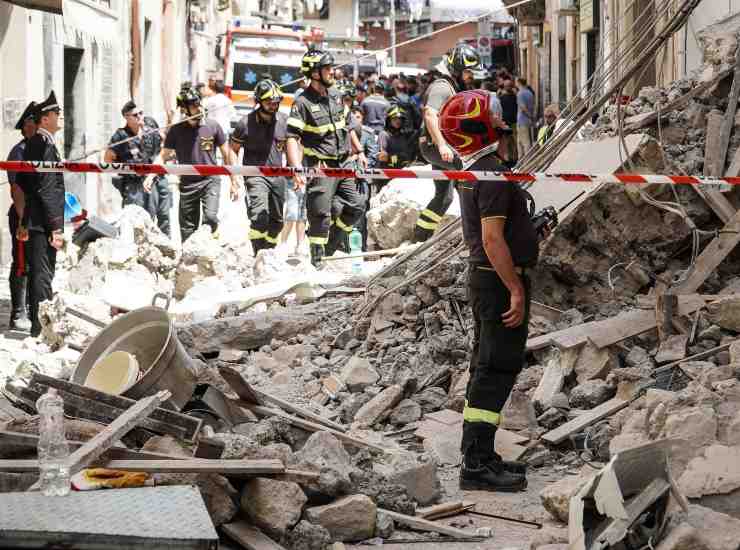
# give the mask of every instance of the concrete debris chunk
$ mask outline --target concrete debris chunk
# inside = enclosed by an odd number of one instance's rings
[[[433,503],[439,498],[441,487],[437,472],[438,468],[436,463],[431,457],[422,455],[421,460],[413,455],[407,454],[394,454],[387,463],[376,463],[374,469],[386,477],[390,482],[403,486],[409,496],[421,506],[425,506]]]
[[[320,525],[329,531],[332,540],[349,542],[365,540],[373,536],[376,529],[376,519],[377,511],[375,503],[368,497],[364,495],[351,495],[339,499],[327,505],[307,508],[305,514],[305,518],[312,523]]]
[[[403,426],[415,422],[421,418],[422,412],[422,408],[417,402],[410,399],[403,399],[393,411],[390,416],[390,422],[396,426]]]
[[[588,380],[576,386],[571,392],[570,397],[570,405],[574,408],[578,408],[591,409],[607,401],[615,395],[617,389],[603,380]]]
[[[389,410],[395,407],[401,400],[403,396],[403,388],[398,385],[393,385],[384,390],[360,408],[360,410],[355,414],[354,423],[358,428],[367,428],[373,425]]]
[[[294,464],[297,469],[303,469],[320,472],[319,482],[306,485],[308,488],[328,496],[335,496],[349,493],[352,488],[351,476],[354,470],[350,457],[342,443],[331,434],[324,432],[316,432],[310,436],[300,451],[294,454]]]
[[[328,530],[321,526],[317,525],[305,520],[301,520],[289,534],[284,538],[286,546],[294,550],[325,550],[332,542],[331,536]]]
[[[279,539],[298,523],[302,514],[303,507],[308,500],[298,484],[266,478],[256,478],[248,481],[242,492],[241,499],[241,509],[254,524],[272,537]]]
[[[342,372],[342,377],[350,392],[363,392],[365,388],[374,384],[379,380],[380,376],[367,359],[354,356],[348,362]]]

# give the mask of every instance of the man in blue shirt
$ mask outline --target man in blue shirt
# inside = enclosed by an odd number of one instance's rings
[[[518,112],[517,119],[517,139],[518,157],[522,159],[531,148],[532,144],[531,132],[534,125],[535,115],[535,100],[534,95],[528,86],[525,78],[517,78],[517,85],[518,90],[517,97]]]
[[[9,228],[11,235],[12,261],[10,269],[9,280],[11,299],[11,309],[9,326],[10,330],[16,330],[27,332],[31,330],[31,323],[28,318],[26,301],[27,293],[27,263],[23,249],[25,244],[16,237],[19,223],[23,216],[25,201],[24,193],[16,181],[17,176],[16,172],[8,172],[12,205],[8,212]],[[27,140],[35,134],[37,129],[35,117],[36,102],[31,101],[14,127],[22,133],[23,139],[14,146],[8,156],[7,161],[23,161]]]

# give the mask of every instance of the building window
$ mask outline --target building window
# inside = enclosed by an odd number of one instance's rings
[[[112,9],[112,1],[114,0],[90,0],[93,2],[109,9]]]

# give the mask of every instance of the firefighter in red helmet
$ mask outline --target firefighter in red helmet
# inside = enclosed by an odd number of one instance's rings
[[[527,340],[530,296],[530,286],[527,273],[536,263],[538,256],[538,237],[529,215],[525,192],[513,183],[488,181],[476,182],[462,181],[457,184],[461,206],[464,238],[470,250],[468,292],[475,323],[474,344],[470,367],[470,380],[467,387],[461,448],[464,456],[460,477],[460,487],[469,490],[513,491],[525,490],[527,484],[524,464],[505,461],[494,451],[494,441],[501,418],[501,411],[525,362],[525,345]],[[500,106],[488,92],[479,90],[459,92],[445,103],[440,112],[440,130],[446,142],[457,152],[466,170],[504,171],[496,152],[499,139],[506,126],[501,119]]]

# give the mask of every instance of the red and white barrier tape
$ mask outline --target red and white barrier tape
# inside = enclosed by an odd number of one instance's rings
[[[645,185],[652,184],[688,185],[718,187],[740,185],[740,177],[710,178],[706,177],[675,175],[611,174],[585,173],[549,173],[545,172],[525,173],[481,171],[430,170],[409,168],[403,169],[377,169],[359,170],[332,168],[308,168],[302,169],[232,165],[228,166],[167,164],[163,165],[141,164],[62,162],[0,161],[0,171],[21,172],[117,173],[144,176],[149,174],[187,176],[226,176],[235,175],[251,177],[257,176],[270,177],[290,177],[297,173],[301,173],[309,177],[350,178],[381,180],[400,178],[475,181],[500,181],[516,183],[554,182],[567,183],[615,183]]]

